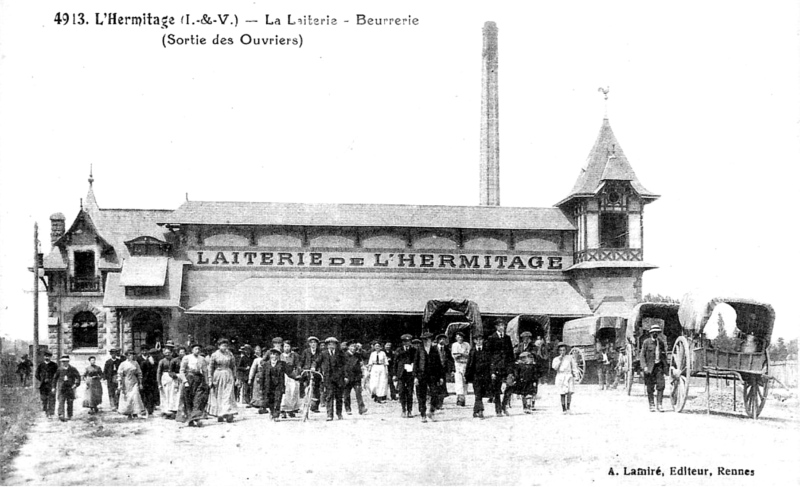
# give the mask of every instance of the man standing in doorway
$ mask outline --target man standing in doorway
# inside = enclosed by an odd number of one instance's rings
[[[52,418],[55,412],[56,401],[55,386],[56,377],[58,370],[58,365],[50,359],[53,357],[51,352],[48,351],[44,353],[44,361],[38,365],[35,375],[40,384],[39,388],[43,409],[48,419]]]
[[[654,323],[649,330],[649,337],[644,340],[640,354],[639,359],[644,372],[644,376],[650,411],[654,412],[657,406],[658,412],[663,412],[662,405],[663,395],[665,387],[665,373],[667,369],[666,344],[661,335],[662,327],[660,323]],[[654,406],[654,389],[657,393],[657,402]]]
[[[412,418],[414,383],[414,364],[416,363],[417,349],[411,346],[412,336],[408,334],[401,335],[402,345],[396,354],[393,366],[392,380],[397,382],[397,386],[402,412],[402,417]]]

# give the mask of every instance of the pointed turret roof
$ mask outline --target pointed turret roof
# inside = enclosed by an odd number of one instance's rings
[[[93,182],[94,180],[91,167],[90,165],[90,175],[88,180],[89,184],[89,188],[84,202],[83,203],[83,209],[91,215],[96,215],[100,209],[95,197],[93,190]]]
[[[608,118],[604,118],[599,134],[588,156],[586,165],[582,170],[570,194],[555,206],[559,206],[576,197],[592,197],[605,181],[613,180],[624,181],[629,181],[633,189],[644,199],[655,199],[659,197],[645,188],[638,180],[611,128]]]

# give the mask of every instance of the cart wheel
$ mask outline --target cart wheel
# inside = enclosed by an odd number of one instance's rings
[[[575,379],[576,384],[580,384],[585,376],[586,368],[586,362],[585,357],[583,351],[579,348],[575,347],[570,350],[570,354],[573,358],[578,370],[578,375]]]
[[[745,410],[748,416],[756,419],[761,413],[765,405],[768,393],[770,379],[768,378],[769,364],[769,357],[765,353],[765,360],[762,367],[762,375],[754,374],[750,374],[743,380],[744,388],[744,397]]]
[[[627,395],[631,394],[632,387],[634,379],[633,354],[632,345],[629,343],[628,342],[626,346],[627,368],[625,375],[625,384]]]
[[[689,345],[687,339],[681,335],[675,342],[670,359],[670,375],[672,387],[671,398],[672,407],[675,412],[681,412],[685,405],[688,396],[690,365]]]

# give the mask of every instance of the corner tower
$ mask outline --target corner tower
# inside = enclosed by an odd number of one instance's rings
[[[643,213],[645,205],[656,200],[658,196],[645,188],[638,179],[614,134],[607,116],[603,120],[598,136],[589,154],[587,161],[569,195],[557,204],[573,222],[577,229],[574,242],[574,264],[568,271],[595,313],[603,315],[620,315],[626,313],[641,299],[641,282],[644,271],[657,267],[644,262],[643,227]]]

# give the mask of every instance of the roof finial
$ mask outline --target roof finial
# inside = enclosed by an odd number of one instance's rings
[[[90,175],[88,181],[91,187],[93,184],[94,179],[93,176],[92,164],[90,162]]]
[[[604,97],[605,104],[604,109],[604,119],[608,119],[608,109],[607,111],[608,106],[607,102],[608,98],[608,94],[610,90],[608,86],[604,88],[600,86],[597,91],[603,93]]]

